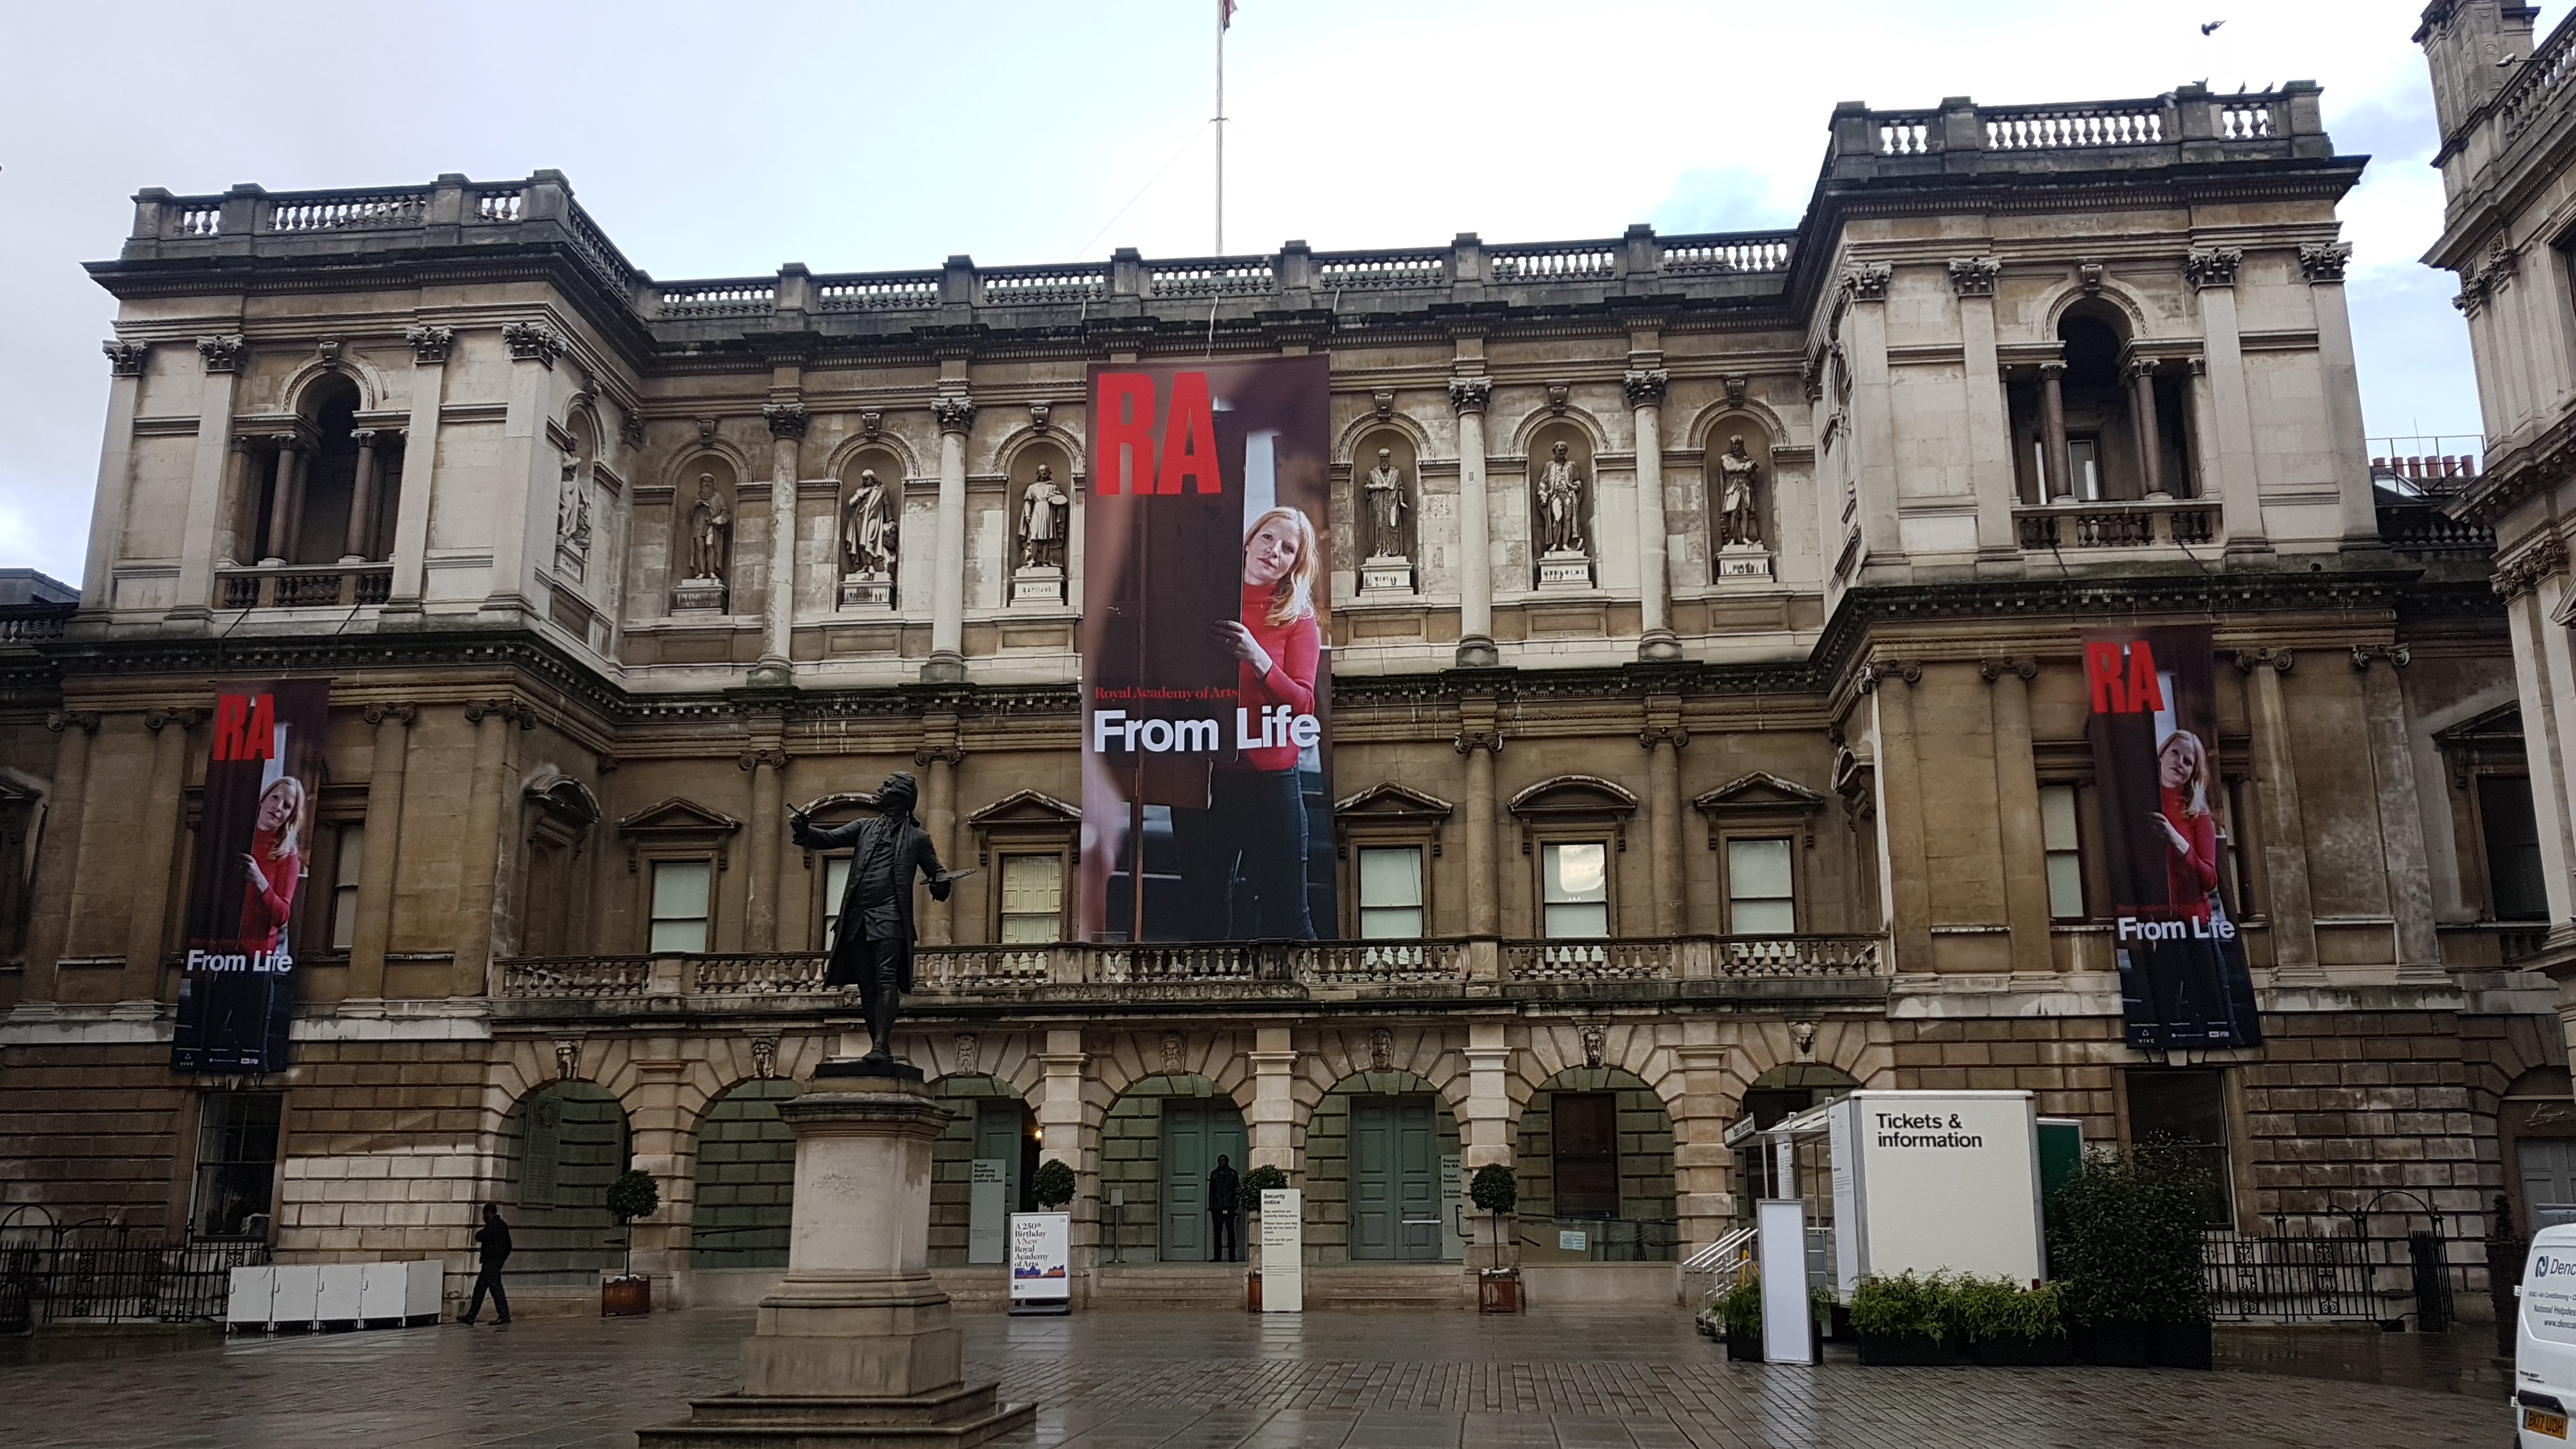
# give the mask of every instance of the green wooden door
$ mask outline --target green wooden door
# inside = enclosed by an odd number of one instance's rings
[[[1357,1096],[1350,1099],[1349,1144],[1351,1223],[1351,1256],[1358,1261],[1437,1261],[1440,1253],[1436,1133],[1433,1101],[1427,1097]]]
[[[1168,1262],[1210,1262],[1215,1244],[1207,1211],[1206,1182],[1221,1154],[1240,1175],[1246,1161],[1246,1135],[1240,1113],[1229,1099],[1173,1097],[1163,1099],[1161,1123],[1163,1178],[1161,1189],[1161,1260]]]

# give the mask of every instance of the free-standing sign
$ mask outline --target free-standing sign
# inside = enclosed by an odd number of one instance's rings
[[[2027,1091],[1885,1092],[1861,1091],[1832,1104],[1828,1115],[1838,1288],[1846,1300],[1860,1277],[1946,1271],[2032,1282],[2044,1277],[2036,1136],[2032,1097]]]
[[[2243,945],[2222,891],[2223,834],[2216,813],[2224,804],[2215,743],[2211,632],[2205,625],[2087,632],[2083,637],[2089,718],[2127,1045],[2145,1051],[2258,1045],[2262,1038]]]
[[[1009,1233],[1010,1298],[1013,1312],[1064,1312],[1069,1305],[1070,1291],[1069,1255],[1070,1215],[1062,1212],[1011,1213]]]
[[[1098,941],[1308,939],[1337,929],[1330,855],[1329,614],[1332,571],[1328,359],[1308,356],[1219,363],[1092,365],[1089,375],[1090,457],[1084,515],[1082,936]]]
[[[1756,1206],[1763,1359],[1772,1363],[1812,1363],[1814,1348],[1808,1281],[1806,1212],[1803,1199],[1759,1199]]]
[[[1007,1164],[1004,1159],[976,1159],[970,1162],[969,1264],[993,1264],[1005,1261],[1007,1234],[1006,1214]]]
[[[1267,1313],[1302,1313],[1302,1191],[1295,1189],[1267,1189],[1262,1192],[1261,1242],[1262,1312]]]
[[[217,695],[186,916],[184,968],[172,1057],[174,1071],[273,1074],[288,1067],[296,946],[289,927],[309,872],[329,694],[328,680],[295,680]]]

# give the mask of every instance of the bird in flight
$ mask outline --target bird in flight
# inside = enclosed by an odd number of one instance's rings
[[[2200,33],[2205,37],[2209,36],[2226,23],[2223,19],[2222,20],[2204,23],[2199,26]]]

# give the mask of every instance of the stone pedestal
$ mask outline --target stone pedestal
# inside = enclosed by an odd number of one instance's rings
[[[1772,559],[1768,551],[1758,544],[1732,544],[1719,549],[1716,560],[1716,574],[1719,579],[1754,579],[1768,581],[1773,577]]]
[[[844,577],[838,588],[838,603],[841,608],[885,608],[891,606],[893,585],[890,578],[880,575],[853,574]]]
[[[933,1144],[952,1114],[933,1099],[912,1068],[836,1061],[820,1089],[780,1103],[780,1112],[797,1138],[790,1262],[785,1276],[760,1305],[754,1335],[742,1344],[743,1390],[694,1403],[688,1421],[638,1431],[641,1444],[733,1449],[737,1446],[969,1446],[1026,1427],[1035,1406],[998,1402],[995,1384],[962,1382],[960,1335],[951,1322],[949,1300],[926,1270]]]
[[[1362,563],[1360,589],[1365,594],[1410,594],[1413,590],[1413,567],[1409,558],[1399,555],[1373,555]]]
[[[1541,556],[1538,569],[1538,587],[1543,590],[1554,589],[1590,589],[1592,585],[1591,561],[1588,556],[1580,552],[1568,550],[1552,550]]]
[[[1064,571],[1059,565],[1033,565],[1020,567],[1012,577],[1010,601],[1012,605],[1039,605],[1058,606],[1064,602]]]
[[[672,608],[675,613],[724,613],[726,606],[726,585],[722,579],[692,578],[677,584]]]

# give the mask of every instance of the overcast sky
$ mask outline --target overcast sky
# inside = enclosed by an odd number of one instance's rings
[[[446,3],[411,5],[139,2],[16,7],[0,25],[0,531],[0,560],[78,581],[109,380],[101,354],[114,309],[79,263],[116,255],[139,187],[203,194],[251,180],[275,190],[421,183],[446,170],[497,181],[557,167],[631,261],[661,279],[762,274],[791,259],[823,271],[923,268],[959,252],[990,264],[1210,250],[1213,0],[907,5]],[[2146,97],[2199,78],[2219,90],[2315,78],[2338,150],[2373,158],[2343,214],[2369,433],[2473,434],[2480,425],[2454,281],[2415,262],[2438,232],[2441,206],[2430,95],[2412,35],[2422,0],[2137,0],[2120,6],[2059,0],[1845,0],[1824,4],[1243,0],[1227,45],[1228,251],[1261,252],[1298,237],[1320,249],[1438,244],[1465,230],[1495,242],[1606,237],[1639,220],[1672,232],[1794,225],[1815,179],[1834,102],[1922,108],[1959,93],[1995,103]]]

